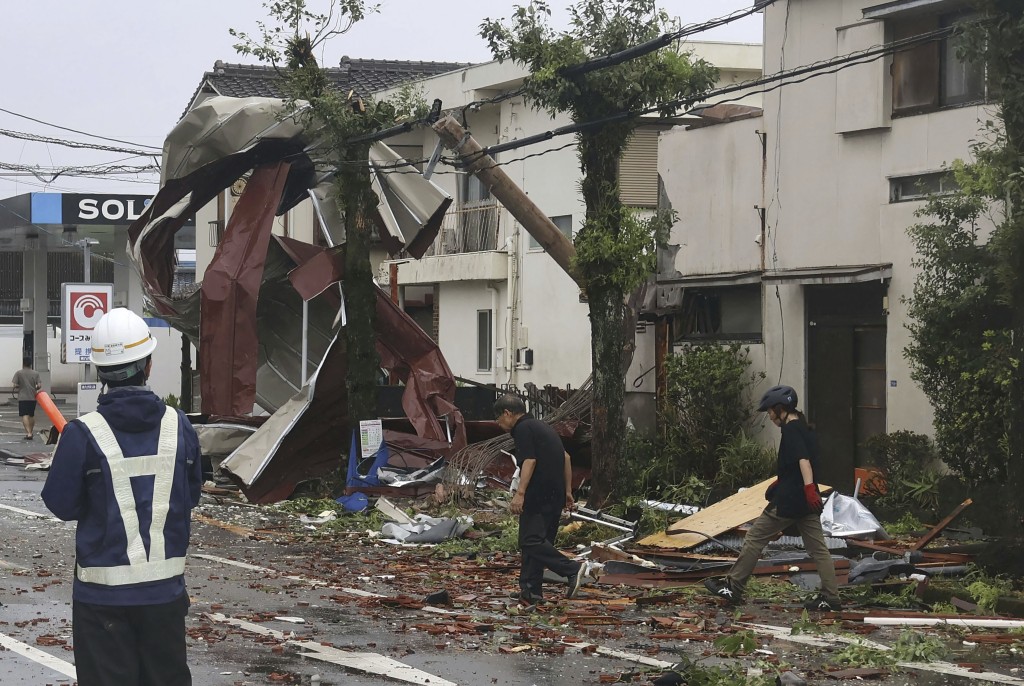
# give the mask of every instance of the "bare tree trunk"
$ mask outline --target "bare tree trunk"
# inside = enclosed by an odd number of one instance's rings
[[[588,503],[592,507],[602,507],[614,497],[626,430],[624,410],[624,359],[626,355],[623,328],[626,322],[625,293],[603,274],[583,273],[589,305],[593,384],[592,417],[592,480]],[[583,231],[599,231],[608,241],[618,241],[621,230],[621,205],[617,189],[618,161],[628,133],[621,136],[621,144],[600,135],[582,135],[580,152],[584,178],[581,185],[587,211],[587,221]]]
[[[368,171],[346,172],[341,179],[341,190],[346,229],[345,279],[344,286],[347,321],[345,332],[348,366],[346,379],[348,402],[348,413],[354,429],[359,421],[377,417],[377,374],[379,359],[375,345],[375,316],[376,296],[370,257],[372,222],[369,214],[374,204]],[[349,152],[347,159],[367,159],[368,147],[358,146]]]
[[[621,369],[624,355],[624,343],[622,329],[626,314],[623,293],[615,288],[592,289],[589,293],[590,318],[592,334],[593,397],[592,404],[592,482],[588,505],[592,507],[602,507],[613,496],[617,480],[626,425],[624,411],[624,383]]]

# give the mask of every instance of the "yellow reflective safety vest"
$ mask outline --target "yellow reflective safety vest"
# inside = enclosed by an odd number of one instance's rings
[[[94,412],[79,418],[93,436],[109,467],[114,497],[124,526],[129,564],[109,567],[77,567],[76,574],[79,581],[109,586],[118,586],[171,579],[184,573],[185,557],[166,557],[164,531],[169,509],[178,447],[178,413],[168,406],[161,421],[156,454],[125,458],[112,430],[101,414]],[[132,477],[153,477],[152,514],[147,534],[150,545],[147,555],[131,482]]]

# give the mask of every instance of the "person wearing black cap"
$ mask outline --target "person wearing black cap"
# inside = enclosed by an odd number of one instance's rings
[[[797,393],[791,386],[774,386],[762,396],[758,410],[767,413],[769,419],[781,429],[782,436],[778,451],[777,478],[767,489],[765,496],[769,503],[746,535],[738,559],[724,578],[712,578],[704,581],[709,591],[733,604],[742,604],[745,585],[764,549],[773,538],[793,524],[798,528],[808,554],[815,562],[821,581],[821,592],[805,604],[806,609],[821,611],[838,611],[841,607],[833,562],[825,541],[819,517],[823,507],[815,476],[819,459],[816,439],[803,414],[797,410]]]

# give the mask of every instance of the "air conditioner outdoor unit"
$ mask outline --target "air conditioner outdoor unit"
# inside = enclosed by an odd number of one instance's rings
[[[20,301],[20,311],[23,313],[31,312],[33,308],[32,307],[32,298],[21,298]]]

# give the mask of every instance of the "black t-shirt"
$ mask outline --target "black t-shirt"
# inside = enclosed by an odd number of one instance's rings
[[[520,418],[510,432],[514,440],[517,464],[521,467],[526,459],[536,459],[536,465],[524,498],[524,509],[556,506],[560,509],[565,503],[564,447],[558,434],[547,424],[527,414]]]
[[[782,435],[778,453],[777,470],[779,482],[771,502],[777,509],[779,517],[794,518],[802,517],[810,512],[804,493],[803,479],[799,466],[799,461],[804,458],[810,461],[816,484],[818,468],[818,448],[815,434],[801,418],[784,424],[781,429]]]

